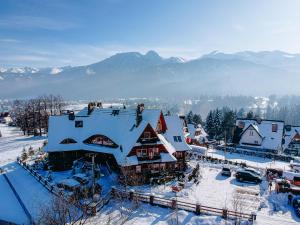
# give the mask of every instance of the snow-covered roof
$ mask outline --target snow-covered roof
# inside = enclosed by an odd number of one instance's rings
[[[124,165],[126,156],[127,156],[148,124],[155,130],[161,114],[160,110],[152,110],[145,109],[142,113],[142,120],[138,126],[136,126],[136,110],[130,109],[118,109],[118,113],[112,114],[115,109],[109,108],[104,109],[100,108],[95,108],[89,116],[87,113],[87,108],[85,108],[78,113],[77,113],[74,120],[70,120],[68,115],[56,116],[51,116],[49,120],[48,143],[44,151],[51,152],[61,151],[84,150],[104,153],[113,154],[116,160],[119,165]],[[167,136],[175,134],[174,130],[177,126],[174,127],[171,123],[172,121],[168,121],[171,122],[167,126],[169,130],[164,135],[166,136],[159,136],[160,141],[162,142],[171,155],[173,153],[177,150],[189,149],[184,141],[180,146],[177,142],[173,147],[172,139]],[[111,139],[118,147],[114,148],[98,145],[87,144],[83,142],[90,137],[97,134],[99,135],[103,135]],[[78,143],[66,144],[61,144],[61,141],[68,138],[72,138]],[[75,127],[76,121],[82,121],[83,127]],[[176,134],[176,135],[181,136],[183,135],[182,128],[181,126]]]
[[[289,130],[285,129],[285,137],[284,135],[285,142],[283,146],[284,149],[287,148],[290,143],[296,134],[300,134],[300,126],[291,126],[291,129]]]
[[[194,124],[189,124],[187,125],[188,127],[188,133],[189,131],[188,135],[186,135],[187,137],[198,140],[198,141],[202,142],[203,139],[206,143],[208,140],[208,135],[205,131],[203,127],[202,128],[201,124],[196,125]],[[195,135],[195,134],[198,130],[200,133],[199,135]]]
[[[80,183],[74,179],[70,178],[69,179],[65,179],[58,182],[58,184],[62,184],[70,187],[75,187],[80,186]]]
[[[179,116],[173,115],[167,115],[164,117],[167,125],[167,129],[165,133],[163,135],[168,142],[177,150],[174,151],[186,151],[191,149],[187,143],[186,143],[183,130],[183,124]],[[179,136],[181,137],[181,141],[176,141],[174,140],[174,136]]]
[[[258,122],[256,119],[237,119],[236,121],[236,125],[239,126],[241,121],[245,124],[244,125],[243,131],[249,128],[250,125],[259,133],[263,140],[262,139],[262,144],[261,146],[257,146],[257,148],[272,149],[277,150],[281,149],[284,129],[284,123],[283,121],[271,120],[262,120]],[[273,132],[272,130],[272,126],[273,124],[277,124],[277,132]]]

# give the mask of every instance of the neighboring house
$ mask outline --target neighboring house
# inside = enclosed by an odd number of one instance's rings
[[[282,150],[282,143],[284,131],[284,122],[276,120],[263,120],[258,118],[256,119],[236,119],[236,133],[238,130],[239,134],[234,135],[239,137],[235,139],[241,148],[242,147],[252,149],[256,149],[268,151],[277,152]]]
[[[7,112],[3,113],[0,113],[0,123],[7,124],[9,124],[13,122],[13,121],[9,113]]]
[[[286,125],[285,127],[285,131],[283,148],[285,153],[294,155],[299,156],[300,156],[300,126],[296,126]]]
[[[205,145],[210,142],[208,140],[208,135],[200,124],[197,125],[193,124],[187,124],[188,131],[186,136],[187,140],[188,143],[194,145],[198,145],[200,146]]]
[[[54,170],[61,170],[71,168],[73,161],[87,155],[87,153],[96,153],[95,162],[100,163],[108,164],[111,168],[121,172],[122,177],[126,179],[128,183],[135,184],[139,184],[149,182],[151,178],[163,175],[174,175],[186,168],[185,155],[185,151],[189,150],[189,146],[185,142],[181,120],[176,116],[164,116],[160,110],[150,110],[144,109],[144,104],[138,105],[136,110],[123,108],[119,109],[109,108],[103,109],[101,104],[92,104],[75,115],[71,111],[68,115],[54,116],[50,117],[49,122],[48,143],[44,150],[49,153],[49,161]]]

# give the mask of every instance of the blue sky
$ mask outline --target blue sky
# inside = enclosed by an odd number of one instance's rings
[[[155,50],[164,57],[177,56],[189,59],[195,58],[215,50],[226,52],[233,52],[247,50],[259,51],[264,50],[281,50],[293,53],[300,53],[300,1],[295,0],[184,0],[78,0],[0,0],[0,67],[23,66],[33,66],[38,67],[91,64],[118,52],[137,51],[144,53],[149,50]]]

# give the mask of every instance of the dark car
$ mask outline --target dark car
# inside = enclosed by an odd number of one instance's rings
[[[261,177],[257,175],[247,171],[237,171],[236,174],[236,179],[241,182],[245,182],[243,181],[249,182],[260,183],[262,181]]]
[[[300,217],[300,197],[296,197],[295,199],[294,197],[293,203],[293,207],[297,216]]]
[[[223,167],[221,173],[222,176],[229,176],[230,177],[231,176],[231,172],[230,168],[226,167]]]

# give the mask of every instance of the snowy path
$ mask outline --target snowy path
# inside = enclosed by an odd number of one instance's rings
[[[2,168],[6,169],[8,171],[6,174],[15,188],[25,205],[29,212],[33,217],[34,219],[38,218],[39,214],[40,208],[46,205],[51,201],[52,195],[49,191],[40,184],[36,179],[20,166],[16,163],[12,163]]]
[[[3,175],[0,175],[0,200],[1,198],[0,205],[0,219],[7,221],[13,222],[19,224],[26,224],[29,222],[27,217],[19,203],[15,196],[13,192],[4,178]]]

